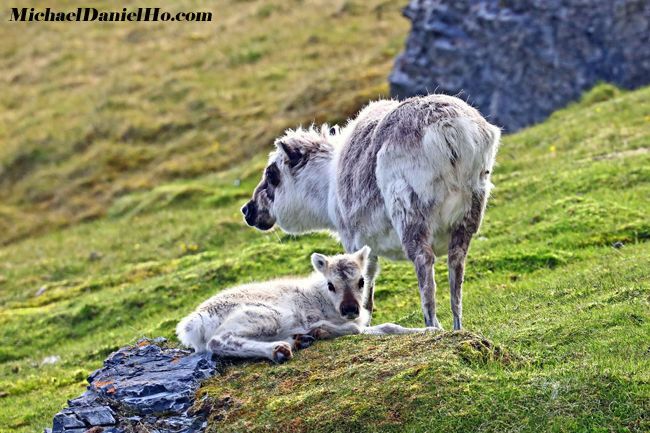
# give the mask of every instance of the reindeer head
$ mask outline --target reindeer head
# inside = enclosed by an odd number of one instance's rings
[[[314,128],[291,130],[286,131],[285,135],[275,140],[276,150],[270,154],[269,160],[261,180],[255,189],[251,200],[242,207],[246,223],[261,230],[269,230],[277,223],[284,231],[295,233],[321,228],[326,223],[327,211],[327,194],[329,187],[328,167],[332,157],[332,147],[328,141],[330,133],[326,125],[319,130]]]
[[[369,246],[365,246],[353,254],[338,255],[329,257],[315,252],[311,258],[314,269],[325,277],[327,282],[328,294],[333,304],[344,319],[355,320],[361,313],[361,307],[366,289],[365,279],[366,267],[370,250]]]

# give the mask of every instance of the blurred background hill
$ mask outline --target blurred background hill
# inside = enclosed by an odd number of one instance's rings
[[[287,127],[325,121],[343,121],[368,100],[388,95],[386,77],[396,54],[400,51],[409,24],[400,16],[400,1],[256,1],[219,1],[206,6],[190,0],[164,4],[170,12],[210,9],[214,15],[212,23],[8,23],[9,5],[3,2],[0,56],[0,79],[4,84],[0,99],[0,243],[5,243],[54,227],[103,216],[112,200],[134,191],[146,190],[173,179],[189,178],[221,170],[268,149],[272,139]],[[125,1],[120,7],[164,6],[147,1]],[[57,2],[57,7],[71,9],[79,5],[75,2]],[[47,2],[37,1],[30,5],[36,8],[55,7]],[[107,8],[106,2],[91,2],[83,6]]]

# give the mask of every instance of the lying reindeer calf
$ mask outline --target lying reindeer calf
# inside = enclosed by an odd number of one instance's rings
[[[319,254],[313,254],[311,260],[316,271],[310,277],[299,279],[282,279],[266,282],[249,284],[225,290],[202,303],[198,309],[180,321],[176,329],[177,335],[182,343],[198,352],[210,351],[222,356],[249,358],[264,357],[276,362],[282,362],[292,357],[292,349],[305,348],[317,338],[328,338],[359,333],[381,335],[415,333],[437,328],[407,328],[390,323],[369,327],[370,312],[363,308],[365,298],[368,294],[365,281],[375,276],[369,276],[366,267],[370,250],[367,246],[354,253],[329,257]]]

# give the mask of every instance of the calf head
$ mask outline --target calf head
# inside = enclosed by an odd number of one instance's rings
[[[276,150],[270,154],[269,160],[260,182],[254,190],[251,200],[244,205],[241,210],[248,225],[263,230],[269,230],[277,223],[284,231],[296,233],[312,229],[322,223],[323,206],[326,206],[329,180],[326,174],[329,160],[331,160],[332,148],[328,141],[330,130],[325,126],[319,130],[313,128],[305,129],[289,130],[275,141]]]
[[[330,256],[314,253],[311,259],[315,270],[323,275],[327,282],[328,294],[332,302],[343,317],[349,320],[353,320],[360,316],[362,302],[365,295],[366,288],[364,276],[370,251],[369,247],[365,246],[353,254]]]

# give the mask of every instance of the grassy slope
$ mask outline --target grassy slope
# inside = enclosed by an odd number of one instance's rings
[[[175,322],[203,298],[228,285],[285,274],[308,272],[311,251],[337,252],[340,246],[324,235],[294,238],[277,233],[261,234],[244,227],[237,209],[256,182],[264,156],[219,173],[188,180],[172,179],[206,171],[260,150],[285,123],[313,118],[337,120],[383,86],[393,50],[399,47],[405,26],[392,3],[381,21],[375,20],[373,5],[331,6],[324,20],[308,1],[292,12],[317,29],[302,28],[304,39],[290,37],[284,15],[257,2],[223,2],[225,33],[202,27],[173,38],[168,25],[150,26],[142,43],[155,43],[165,51],[141,51],[122,42],[112,68],[102,68],[98,58],[75,62],[74,44],[66,45],[48,67],[28,68],[31,51],[3,45],[2,78],[16,80],[3,96],[0,158],[6,170],[22,151],[50,143],[20,179],[3,177],[2,222],[13,230],[4,238],[32,236],[0,248],[0,402],[0,431],[32,432],[46,425],[67,399],[84,391],[84,379],[112,350],[143,335],[172,335]],[[406,431],[648,431],[650,406],[650,311],[650,222],[650,88],[624,94],[602,86],[589,94],[582,103],[561,111],[545,123],[505,139],[494,180],[497,185],[484,226],[470,253],[465,300],[465,333],[393,338],[357,337],[319,343],[283,366],[255,363],[234,365],[204,386],[216,430],[348,431],[369,424],[369,430]],[[407,263],[384,261],[378,289],[376,320],[414,325],[420,322],[415,276]],[[75,213],[77,203],[84,209],[96,207],[105,218],[56,230],[60,216]],[[109,35],[89,26],[90,36],[75,41],[97,49],[106,38],[129,40],[134,28],[115,26]],[[37,37],[50,44],[52,32],[70,32],[69,26],[31,27],[24,35],[4,25],[0,30],[19,41]],[[227,60],[228,49],[243,49],[257,31],[273,39],[261,57],[249,53]],[[450,326],[445,265],[436,264],[441,321]],[[91,136],[85,151],[73,153],[68,145],[83,137],[84,126],[105,124],[108,135]],[[121,132],[152,127],[153,139],[122,141]],[[190,92],[162,92],[161,83],[173,77]],[[109,154],[136,164],[127,170],[112,172]],[[139,78],[119,75],[144,69],[158,73],[128,87]],[[214,105],[224,117],[214,124],[200,122]],[[186,130],[151,126],[183,119],[192,126]],[[59,100],[74,79],[74,66],[82,71],[70,99]],[[179,58],[168,54],[196,44],[202,48]],[[128,154],[156,154],[153,160],[141,163]],[[19,98],[12,86],[23,86],[34,98]],[[49,354],[62,356],[56,365],[40,365]],[[27,122],[53,129],[40,137]],[[98,69],[107,73],[92,86],[86,83]],[[106,108],[89,112],[74,108],[84,103]],[[219,140],[219,150],[212,149],[198,136]],[[163,170],[173,165],[187,171],[168,176]],[[187,109],[194,98],[206,104],[192,112]],[[99,180],[86,190],[83,179],[93,179],[95,169]],[[47,199],[63,190],[70,200]],[[291,94],[303,105],[288,109]],[[48,218],[29,219],[36,209]],[[626,244],[621,250],[610,247],[617,240]],[[312,49],[321,54],[297,58]],[[252,32],[236,31],[245,22]],[[23,82],[43,86],[40,93]],[[263,75],[284,71],[277,79]],[[358,45],[337,43],[354,38]]]
[[[4,23],[0,28],[0,50],[0,162],[0,244],[51,228],[104,215],[114,197],[222,168],[258,153],[282,129],[315,120],[343,120],[365,101],[387,92],[386,76],[406,34],[408,23],[399,15],[399,0],[345,1],[310,0],[272,1],[229,0],[202,7],[192,0],[174,1],[123,1],[118,7],[159,7],[171,11],[212,10],[215,18],[212,23]],[[78,6],[105,7],[106,2],[60,1],[57,6],[68,11]],[[45,0],[36,0],[30,7],[55,7]]]

